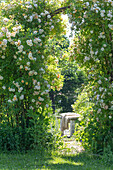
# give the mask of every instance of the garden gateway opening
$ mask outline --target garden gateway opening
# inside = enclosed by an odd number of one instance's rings
[[[62,73],[62,67],[64,72],[67,70],[79,83],[76,87],[79,87],[81,80],[88,79],[86,85],[83,80],[84,87],[83,85],[80,91],[76,92],[75,96],[76,100],[73,104],[73,108],[77,113],[81,114],[81,122],[77,139],[80,141],[82,140],[82,145],[96,153],[102,151],[109,146],[113,151],[113,141],[111,140],[113,137],[113,81],[113,25],[112,21],[113,11],[113,0],[73,0],[62,1],[58,0],[54,1],[46,0],[39,0],[25,1],[14,0],[12,1],[1,2],[0,7],[1,8],[0,12],[1,16],[0,21],[1,23],[0,30],[0,100],[1,104],[0,109],[0,150],[26,150],[34,148],[35,146],[39,148],[52,148],[58,138],[50,132],[50,122],[54,122],[52,115],[51,101],[49,96],[50,90],[59,92],[63,86],[64,77]],[[75,33],[75,37],[71,45],[67,51],[68,41],[65,37],[66,32],[65,28],[66,26],[61,17],[61,13],[69,15],[69,22],[73,24],[71,28]],[[76,72],[76,75],[73,74],[75,68]],[[74,82],[73,88],[74,90],[75,84]],[[82,70],[86,72],[84,74]]]

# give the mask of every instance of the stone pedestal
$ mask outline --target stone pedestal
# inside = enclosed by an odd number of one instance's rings
[[[72,136],[75,131],[75,120],[70,120],[70,138]]]

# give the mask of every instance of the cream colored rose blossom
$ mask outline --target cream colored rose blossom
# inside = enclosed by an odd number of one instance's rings
[[[32,40],[28,40],[26,41],[29,46],[33,46]]]
[[[1,56],[2,59],[5,59],[5,56]]]
[[[21,101],[22,100],[24,99],[24,95],[22,95],[19,97]]]
[[[0,75],[0,80],[3,80],[3,76]]]
[[[7,41],[8,40],[4,39],[3,38],[2,45],[7,45]]]
[[[3,21],[5,24],[10,20],[8,18],[4,18]]]
[[[29,52],[28,57],[30,60],[33,60],[32,52]]]
[[[16,95],[14,95],[13,100],[13,101],[17,101],[18,100]]]
[[[7,88],[4,86],[1,87],[5,90]]]
[[[11,103],[12,102],[9,98],[8,102]]]

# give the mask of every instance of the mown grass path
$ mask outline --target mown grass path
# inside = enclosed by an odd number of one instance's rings
[[[108,166],[107,164],[97,157],[90,154],[86,153],[80,145],[75,140],[64,138],[65,148],[62,149],[58,152],[54,152],[52,153],[54,154],[50,155],[46,152],[42,154],[35,150],[36,151],[29,151],[28,153],[24,154],[13,154],[9,153],[9,154],[4,153],[0,153],[0,170],[113,170],[113,165]]]

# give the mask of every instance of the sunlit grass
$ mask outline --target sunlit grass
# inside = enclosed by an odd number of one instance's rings
[[[22,170],[30,170],[28,169],[37,170],[35,169],[42,170],[82,170],[111,170],[113,169],[113,165],[110,165],[110,167],[107,166],[106,163],[102,162],[98,157],[96,159],[95,157],[83,152],[79,153],[72,154],[67,152],[63,153],[55,152],[51,155],[45,152],[46,153],[42,153],[42,154],[35,150],[36,151],[29,151],[28,153],[22,154],[13,154],[9,153],[9,154],[4,153],[0,153],[0,170],[17,170],[15,169]]]
[[[51,164],[57,164],[55,163],[62,164],[66,164],[64,163],[71,165],[82,165],[83,167],[83,163],[81,162],[75,162],[71,160],[66,160],[65,158],[59,157],[53,157],[53,159],[48,162]]]

